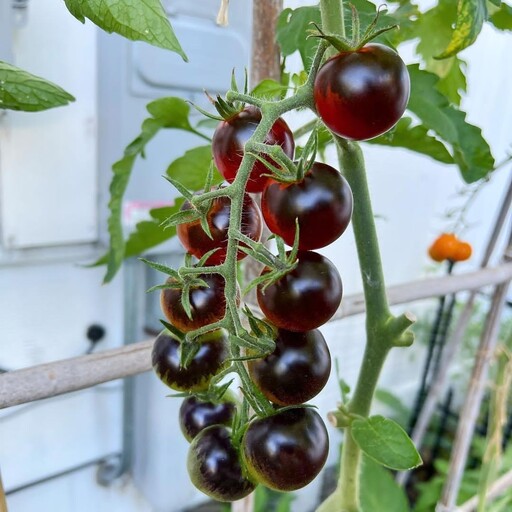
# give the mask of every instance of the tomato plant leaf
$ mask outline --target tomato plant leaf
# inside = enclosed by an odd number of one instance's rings
[[[207,145],[194,148],[185,152],[185,154],[172,162],[167,169],[167,175],[173,179],[179,182],[189,190],[194,191],[202,190],[205,184],[205,178],[209,170],[212,159],[211,145]],[[223,181],[222,177],[218,172],[214,172],[212,184],[217,184]]]
[[[124,258],[141,254],[145,251],[162,243],[173,237],[176,233],[176,227],[169,227],[162,230],[161,223],[171,215],[179,210],[184,200],[180,198],[176,200],[175,204],[170,207],[163,207],[150,210],[150,219],[139,222],[136,226],[134,231],[130,234],[126,242]]]
[[[494,168],[494,160],[488,144],[482,136],[481,129],[467,122],[465,113],[449,103],[447,98],[436,87],[439,79],[435,74],[422,70],[415,64],[407,67],[411,78],[411,92],[408,109],[417,115],[427,129],[431,130],[442,140],[448,143],[453,149],[452,155],[461,172],[463,179],[468,183],[476,181],[486,176]]]
[[[131,40],[145,42],[177,53],[186,61],[188,60],[176,36],[162,5],[160,0],[64,0],[67,7],[73,16],[84,24],[86,17],[99,27],[109,33],[114,32]]]
[[[34,112],[66,105],[76,99],[60,87],[55,84],[5,62],[0,61],[0,109],[7,109],[19,111]]]
[[[458,105],[461,99],[461,92],[465,92],[467,87],[465,75],[465,62],[456,56],[440,60],[435,59],[449,44],[453,34],[452,24],[455,24],[457,13],[457,4],[455,0],[440,0],[435,7],[425,12],[417,14],[417,20],[413,25],[408,35],[400,40],[405,40],[412,36],[420,38],[416,49],[417,53],[423,57],[426,69],[438,75],[440,79],[437,86],[450,100]],[[402,26],[397,35],[399,37],[405,35]]]
[[[278,18],[276,29],[276,36],[283,56],[286,57],[298,51],[301,57],[304,68],[308,70],[311,64],[315,49],[319,42],[313,38],[307,38],[307,31],[312,29],[312,22],[320,25],[320,12],[318,6],[307,6],[295,9],[287,8],[282,11]]]
[[[360,489],[359,493],[361,504],[362,512],[410,512],[407,497],[401,487],[397,484],[389,470],[386,469],[369,458],[364,456],[362,464],[362,468],[360,480]]]
[[[487,17],[487,7],[486,0],[458,0],[456,25],[449,43],[442,53],[436,56],[437,59],[442,59],[456,55],[459,52],[473,44],[481,30]]]
[[[512,7],[506,3],[502,2],[498,9],[493,12],[490,17],[489,20],[495,27],[501,30],[506,30],[508,31],[512,30]]]
[[[406,148],[419,153],[427,155],[440,162],[449,164],[453,164],[454,160],[444,144],[433,136],[428,134],[428,129],[422,125],[411,126],[413,120],[404,116],[393,129],[387,133],[366,142],[374,144]]]
[[[410,438],[404,430],[395,422],[382,416],[374,416],[367,418],[354,420],[352,424],[352,436],[354,440],[366,455],[380,464],[395,470],[406,470],[419,466],[422,462],[421,458]]]
[[[251,94],[259,98],[270,99],[281,99],[285,97],[288,87],[274,80],[270,79],[265,79],[258,84],[252,91]]]
[[[123,157],[112,166],[113,174],[110,186],[110,194],[108,228],[110,240],[108,255],[97,260],[93,266],[107,263],[107,271],[103,282],[110,282],[116,274],[120,267],[124,258],[134,254],[138,254],[149,247],[158,243],[147,246],[140,243],[143,237],[138,237],[136,245],[142,247],[139,252],[132,253],[130,244],[135,244],[129,240],[126,246],[123,233],[122,218],[122,201],[136,160],[138,156],[144,157],[145,146],[162,129],[178,129],[190,132],[207,139],[189,123],[190,106],[184,99],[173,97],[166,97],[149,103],[146,107],[151,116],[143,121],[140,134],[126,147]],[[176,230],[170,229],[158,237],[163,241],[173,236]],[[167,217],[175,212],[171,211]],[[156,233],[152,233],[153,238]]]

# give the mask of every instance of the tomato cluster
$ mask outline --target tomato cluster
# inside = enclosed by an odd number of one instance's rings
[[[249,173],[243,196],[237,259],[245,258],[248,253],[266,263],[257,280],[257,300],[264,318],[260,320],[248,313],[253,339],[264,336],[258,325],[263,325],[275,343],[274,350],[260,358],[262,352],[250,350],[240,354],[240,345],[229,346],[240,338],[237,328],[232,339],[222,327],[241,325],[232,319],[234,305],[239,306],[240,297],[226,297],[227,262],[232,273],[233,260],[226,262],[231,215],[231,194],[213,193],[199,207],[191,197],[183,204],[177,234],[187,252],[200,260],[201,268],[189,282],[178,272],[171,273],[161,291],[161,308],[169,324],[156,340],[152,355],[153,367],[158,377],[172,389],[188,393],[180,409],[180,428],[190,444],[187,465],[191,480],[202,492],[219,501],[233,501],[248,495],[258,483],[283,492],[304,487],[317,476],[326,461],[329,443],[326,427],[318,413],[304,405],[321,391],[329,378],[331,363],[329,349],[319,328],[332,317],[340,306],[343,290],[341,277],[331,261],[315,251],[332,243],[345,232],[352,216],[353,200],[350,186],[341,174],[331,166],[318,162],[305,149],[298,162],[294,162],[295,144],[292,133],[284,120],[278,117],[264,140],[266,146],[280,146],[283,153],[261,154]],[[326,62],[316,77],[314,96],[319,116],[333,132],[346,138],[365,139],[377,136],[395,124],[405,109],[409,92],[408,76],[403,63],[393,51],[374,44],[353,52],[344,52]],[[219,122],[212,141],[212,158],[231,189],[239,191],[237,176],[244,157],[245,146],[263,118],[257,107],[245,106]],[[252,396],[264,401],[265,406],[257,409],[258,419],[247,420],[248,406],[240,408],[224,389],[212,384],[212,379],[230,366],[240,373],[244,367],[237,359],[241,355],[248,358],[245,385],[250,384]],[[264,222],[277,239],[278,255],[274,256],[259,242]],[[261,211],[248,192],[261,192]],[[286,253],[285,244],[292,248]]]

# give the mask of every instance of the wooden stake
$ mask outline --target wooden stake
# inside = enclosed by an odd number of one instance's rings
[[[6,498],[4,489],[2,481],[1,472],[0,475],[0,512],[8,512]]]

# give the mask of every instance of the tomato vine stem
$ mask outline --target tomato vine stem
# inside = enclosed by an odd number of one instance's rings
[[[259,108],[262,113],[262,118],[246,145],[243,158],[235,179],[231,184],[224,188],[205,192],[190,199],[195,206],[221,196],[228,196],[231,200],[228,239],[225,261],[209,271],[222,275],[225,279],[226,314],[221,323],[226,328],[236,337],[241,338],[247,333],[241,323],[236,300],[237,294],[237,256],[241,227],[245,188],[253,166],[258,158],[247,149],[256,147],[264,143],[267,135],[276,121],[282,114],[295,109],[306,107],[314,109],[313,92],[314,77],[322,61],[323,55],[327,47],[326,42],[321,42],[319,46],[312,64],[310,74],[305,84],[298,89],[295,95],[278,101],[268,101],[257,98],[232,90],[226,94],[226,100],[232,102],[239,101],[253,105]],[[257,412],[262,415],[267,415],[272,408],[268,401],[252,382],[242,361],[236,360],[241,358],[241,349],[239,344],[233,342],[230,347],[231,357],[235,361],[233,369],[240,377],[244,391],[244,400],[249,399]],[[186,268],[180,270],[184,274],[199,274],[204,272],[204,268]]]
[[[362,364],[352,398],[347,407],[347,413],[364,417],[369,417],[372,400],[380,373],[390,349],[395,346],[403,346],[412,343],[412,337],[407,330],[414,320],[411,316],[405,315],[395,318],[390,312],[385,290],[385,284],[378,241],[362,151],[357,143],[334,136],[341,170],[351,187],[354,199],[354,208],[352,220],[366,305],[366,343]],[[352,437],[350,424],[345,430],[339,479],[336,490],[320,506],[317,512],[360,512],[359,485],[361,450]],[[342,0],[320,0],[322,26],[325,31],[345,36]]]

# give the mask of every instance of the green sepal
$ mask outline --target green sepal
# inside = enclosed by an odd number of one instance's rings
[[[185,187],[178,181],[174,179],[167,175],[163,175],[164,180],[165,179],[175,187],[182,196],[189,200],[191,200],[194,194]]]
[[[169,228],[180,224],[192,222],[201,218],[201,214],[197,210],[193,209],[186,210],[182,210],[175,213],[166,219],[162,222],[161,226],[165,228]]]
[[[200,259],[196,266],[198,267],[202,267],[205,266],[206,261],[215,253],[221,248],[214,248],[203,255]]]
[[[183,342],[180,346],[180,367],[186,369],[192,361],[195,356],[198,352],[200,348],[200,344],[195,342]]]
[[[178,272],[174,269],[165,265],[159,263],[154,261],[148,260],[146,258],[141,257],[139,260],[156,270],[166,274],[178,280],[180,279]]]
[[[162,319],[160,319],[160,323],[178,340],[182,343],[185,339],[185,334],[168,322]]]

